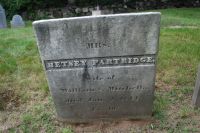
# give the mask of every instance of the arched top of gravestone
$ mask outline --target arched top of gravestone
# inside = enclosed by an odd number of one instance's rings
[[[12,19],[12,21],[23,21],[22,17],[19,15],[14,15]]]
[[[21,16],[19,15],[14,15],[11,21],[11,27],[24,27],[25,25],[25,24]]]

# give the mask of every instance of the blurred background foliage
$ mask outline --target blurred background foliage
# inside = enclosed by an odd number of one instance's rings
[[[152,2],[156,5],[154,6],[157,10],[157,7],[158,9],[160,4],[169,5],[168,7],[171,7],[172,4],[174,6],[179,5],[176,7],[193,7],[189,5],[193,5],[190,3],[200,3],[200,0],[0,0],[0,3],[4,8],[6,10],[6,14],[9,20],[14,14],[19,14],[25,12],[29,14],[36,12],[38,10],[52,8],[57,8],[69,6],[75,6],[79,7],[92,6],[96,6],[97,4],[101,6],[108,6],[120,4],[125,4],[129,7],[134,9],[138,2]]]

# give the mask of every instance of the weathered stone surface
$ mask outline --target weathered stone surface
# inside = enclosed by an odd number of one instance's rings
[[[92,16],[94,16],[101,15],[101,13],[102,15],[101,10],[93,10],[92,12]]]
[[[102,119],[129,119],[150,117],[152,113],[152,108],[154,96],[156,63],[156,59],[158,44],[160,20],[160,13],[131,13],[129,14],[103,15],[99,16],[93,16],[69,18],[37,21],[33,23],[36,33],[40,54],[46,73],[49,85],[57,111],[58,117],[62,120],[73,122],[85,122]]]
[[[11,23],[11,27],[16,28],[21,27],[25,27],[25,24],[21,16],[19,15],[14,15],[10,23]]]
[[[199,66],[197,76],[197,77],[194,90],[192,100],[192,104],[197,107],[200,107],[200,64]]]
[[[1,5],[0,6],[0,29],[3,28],[7,28],[7,24],[6,19],[5,11]]]

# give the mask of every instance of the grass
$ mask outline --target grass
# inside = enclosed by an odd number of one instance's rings
[[[195,26],[199,27],[200,25],[200,20],[199,22],[200,16],[200,8],[195,8],[191,9],[185,8],[182,8],[178,9],[167,9],[159,10],[162,14],[162,26],[191,26]]]
[[[198,64],[200,60],[200,8],[183,8],[181,9],[167,9],[159,10],[162,14],[159,52],[158,57],[158,61],[156,85],[156,97],[154,103],[154,114],[153,119],[150,123],[146,124],[141,127],[132,128],[134,132],[136,128],[139,128],[138,131],[163,132],[200,132],[200,109],[194,109],[191,104],[191,100]],[[36,40],[30,22],[28,22],[29,27],[16,29],[6,29],[0,30],[0,101],[0,131],[17,132],[54,132],[71,133],[73,132],[72,127],[56,120],[55,109],[48,88],[44,73],[39,56],[36,44]]]
[[[166,29],[161,29],[160,48],[159,48],[158,69],[158,75],[161,81],[162,80],[164,83],[169,84],[174,84],[180,86],[181,86],[190,85],[188,86],[194,85],[194,80],[196,72],[196,67],[197,67],[200,60],[200,48],[199,44],[200,40],[199,36],[200,34],[200,29],[191,29],[187,28],[175,29],[164,28]]]

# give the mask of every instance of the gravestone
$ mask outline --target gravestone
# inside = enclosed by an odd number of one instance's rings
[[[86,122],[98,120],[131,119],[146,118],[151,117],[154,96],[156,64],[156,59],[158,47],[158,43],[160,23],[160,13],[155,12],[153,13],[135,13],[110,15],[90,16],[36,21],[33,24],[37,38],[38,46],[48,81],[48,84],[56,107],[58,118],[61,120],[71,122]]]
[[[5,11],[1,5],[0,6],[0,29],[3,28],[7,28],[7,24],[6,19]]]
[[[10,23],[11,23],[11,27],[16,28],[21,27],[25,27],[25,24],[21,16],[19,15],[14,15]]]
[[[92,10],[92,16],[95,16],[103,14],[102,13],[98,5],[96,8],[96,10]]]
[[[197,76],[194,90],[192,100],[192,104],[196,107],[200,107],[200,64],[199,66]]]

